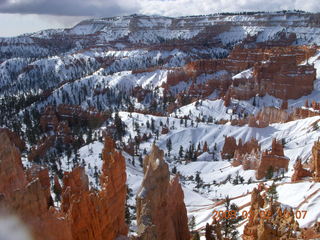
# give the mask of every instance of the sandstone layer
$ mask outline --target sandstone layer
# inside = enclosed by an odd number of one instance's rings
[[[13,133],[8,134],[7,130],[0,130],[0,140],[2,144],[0,151],[0,206],[13,214],[17,215],[30,230],[35,240],[113,240],[118,237],[127,235],[128,229],[125,220],[126,182],[125,160],[121,153],[115,149],[115,145],[112,139],[106,137],[105,144],[102,154],[103,162],[103,167],[101,179],[101,191],[95,190],[89,188],[89,183],[88,178],[83,168],[79,167],[74,169],[69,173],[64,173],[62,188],[58,178],[54,177],[54,188],[56,194],[61,194],[61,208],[55,207],[50,190],[51,185],[48,170],[34,164],[31,168],[24,170],[21,162],[21,158],[19,148],[14,144],[20,141],[12,140]]]
[[[153,146],[150,155],[146,156],[143,163],[144,169],[144,178],[140,189],[137,195],[137,222],[139,239],[144,240],[156,240],[160,239],[181,240],[189,239],[188,221],[186,208],[184,202],[184,195],[177,176],[170,181],[169,169],[163,158],[163,151],[154,145]]]

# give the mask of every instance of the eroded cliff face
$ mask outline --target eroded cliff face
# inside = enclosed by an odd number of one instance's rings
[[[115,144],[111,138],[106,137],[104,148],[102,153],[103,163],[102,174],[100,179],[101,191],[89,190],[88,179],[83,168],[76,168],[70,173],[66,173],[63,180],[64,183],[62,197],[62,209],[65,213],[67,218],[71,223],[71,228],[73,239],[112,240],[120,236],[126,236],[128,232],[128,228],[125,222],[126,181],[125,160],[121,153],[115,149]]]
[[[224,159],[229,159],[234,158],[237,160],[241,161],[241,159],[244,155],[253,153],[254,152],[260,152],[260,147],[257,140],[253,138],[249,141],[243,144],[241,139],[239,139],[238,144],[235,138],[231,136],[232,137],[225,137],[225,142],[221,153],[221,157]],[[237,166],[241,164],[240,162],[238,163],[234,162],[234,166]]]
[[[306,177],[311,177],[312,175],[311,171],[308,170],[304,168],[301,162],[301,159],[297,159],[297,160],[294,166],[294,172],[291,178],[292,183],[293,182],[297,182],[301,180]]]
[[[35,239],[40,240],[46,239],[51,240],[58,240],[56,239],[68,240],[72,239],[68,221],[53,208],[53,202],[50,193],[50,185],[48,171],[36,166],[30,169],[25,173],[21,163],[20,152],[14,143],[18,141],[12,141],[9,136],[14,133],[7,134],[7,131],[0,131],[0,140],[3,144],[0,149],[0,180],[1,184],[0,193],[1,197],[0,204],[2,207],[11,213],[20,217],[23,222],[30,230]]]
[[[163,158],[163,151],[158,148],[157,146],[153,145],[151,153],[144,160],[144,178],[140,189],[137,195],[137,222],[139,239],[143,240],[162,239],[182,240],[190,238],[189,234],[187,214],[185,205],[183,192],[177,176],[170,181],[169,169]]]
[[[23,168],[21,161],[20,151],[12,139],[8,130],[4,129],[0,129],[1,148],[0,149],[0,193],[4,194],[4,195],[9,197],[12,192],[19,189],[22,189],[27,183]]]
[[[54,184],[56,189],[60,189],[62,196],[61,209],[54,207],[50,191],[50,180],[48,170],[44,169],[37,165],[33,165],[30,169],[24,171],[21,161],[19,149],[15,145],[16,141],[12,141],[6,131],[0,131],[0,140],[3,144],[0,149],[0,206],[6,209],[11,213],[19,216],[24,224],[30,229],[34,239],[39,240],[47,239],[52,240],[113,240],[118,237],[127,235],[128,229],[125,220],[126,183],[125,160],[121,153],[115,150],[114,141],[106,136],[105,145],[102,153],[104,164],[101,179],[101,191],[89,189],[88,179],[83,168],[79,167],[75,168],[69,173],[64,173],[63,182],[63,187],[60,186],[59,180],[55,177]]]
[[[240,138],[238,145],[234,137],[225,137],[225,142],[221,154],[222,158],[228,158],[232,159],[232,166],[237,167],[235,166],[243,165],[244,170],[256,170],[256,178],[259,179],[266,177],[268,171],[277,171],[281,170],[286,171],[288,170],[289,159],[284,155],[283,147],[282,143],[273,138],[271,150],[267,150],[262,152],[257,140],[253,138],[249,141],[243,144]]]
[[[226,59],[199,60],[189,63],[182,68],[173,71],[168,74],[167,82],[162,85],[167,90],[172,86],[176,85],[180,82],[187,82],[192,85],[184,92],[195,98],[198,96],[209,96],[215,90],[220,90],[220,96],[226,100],[226,106],[231,98],[243,100],[247,100],[257,95],[262,96],[268,94],[284,100],[291,99],[295,99],[305,95],[310,94],[313,89],[313,82],[316,78],[316,71],[314,67],[307,64],[301,65],[299,64],[315,54],[317,48],[302,46],[279,47],[261,46],[261,48],[250,48],[242,46],[237,46]],[[200,75],[210,76],[205,82],[197,80]],[[183,105],[182,101],[177,105]]]
[[[259,188],[261,189],[254,188],[251,194],[251,198],[250,215],[249,219],[244,228],[242,239],[247,240],[267,240],[271,239],[275,240],[286,239],[301,239],[297,237],[300,234],[300,230],[298,222],[295,219],[292,209],[286,209],[291,214],[287,217],[281,216],[279,212],[281,206],[277,203],[272,201],[268,202],[261,196],[261,192],[263,189],[267,190],[267,188]],[[262,208],[269,212],[270,217],[266,218],[261,214]]]
[[[61,104],[57,106],[47,106],[43,112],[40,118],[40,126],[42,131],[51,133],[44,137],[32,147],[30,152],[28,156],[29,161],[33,161],[36,162],[40,159],[46,155],[49,150],[62,143],[65,144],[77,144],[77,142],[84,142],[76,137],[75,137],[71,130],[70,126],[75,125],[81,123],[85,123],[91,126],[95,126],[100,124],[108,118],[107,114],[103,112],[100,112],[93,108],[89,108],[88,110],[84,110],[79,106],[73,105]]]
[[[278,171],[281,170],[286,171],[288,170],[288,166],[290,159],[285,156],[284,154],[283,147],[282,143],[278,141],[275,139],[273,139],[272,144],[272,148],[271,150],[267,150],[262,153],[261,160],[256,172],[256,177],[258,180],[264,178],[270,170],[274,171]]]

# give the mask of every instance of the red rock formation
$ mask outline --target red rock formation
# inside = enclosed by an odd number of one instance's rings
[[[125,210],[124,206],[126,199],[127,188],[126,183],[126,165],[125,160],[121,153],[116,150],[114,141],[110,137],[106,137],[105,142],[104,148],[102,153],[103,163],[101,181],[102,190],[105,190],[104,195],[108,204],[108,213],[111,219],[110,224],[113,229],[113,236],[123,235],[127,235],[128,231],[127,226],[125,222]]]
[[[225,137],[225,140],[223,148],[221,153],[221,157],[224,159],[229,159],[233,158],[235,150],[236,150],[237,146],[236,139],[233,137]]]
[[[62,104],[56,107],[52,106],[47,106],[40,118],[40,125],[43,131],[52,131],[46,136],[42,138],[37,144],[33,146],[28,156],[29,161],[37,161],[44,156],[51,147],[53,147],[56,141],[60,141],[65,144],[71,144],[75,143],[77,139],[71,134],[71,130],[69,125],[83,121],[92,126],[99,124],[106,120],[108,116],[106,113],[100,112],[94,109],[83,110],[80,106],[66,105]]]
[[[36,145],[32,147],[29,154],[28,155],[28,160],[32,162],[37,162],[41,157],[45,156],[45,155],[50,148],[54,145],[56,138],[55,134],[51,136],[45,137],[40,140]]]
[[[291,178],[292,183],[293,182],[296,182],[301,180],[306,177],[311,177],[312,175],[313,174],[309,171],[303,168],[301,161],[301,159],[297,159],[297,160],[294,166],[294,173]]]
[[[4,194],[4,195],[9,197],[12,192],[18,189],[22,189],[26,186],[27,182],[23,169],[21,161],[20,151],[10,137],[13,133],[9,134],[9,130],[0,129],[0,140],[1,144],[0,151],[0,193]]]
[[[312,227],[308,228],[306,228],[302,229],[301,238],[302,239],[319,239],[320,237],[320,223],[318,222],[316,222]]]
[[[163,151],[153,145],[150,155],[146,156],[144,160],[144,173],[145,175],[140,189],[137,195],[137,222],[139,239],[143,240],[158,239],[183,240],[190,238],[188,229],[186,209],[183,201],[184,195],[177,177],[171,181],[170,180],[169,169],[163,158]]]
[[[282,144],[276,141],[276,139],[273,139],[272,143],[272,147],[271,151],[267,151],[269,150],[263,152],[262,155],[259,165],[256,172],[256,177],[258,180],[264,178],[270,168],[271,166],[273,170],[273,171],[277,171],[281,169],[288,170],[288,166],[289,160],[288,158],[284,156],[283,148]]]
[[[62,208],[71,224],[71,230],[73,239],[86,240],[113,240],[120,236],[127,235],[128,229],[125,220],[126,181],[125,164],[125,160],[121,153],[115,150],[115,146],[112,139],[106,137],[104,148],[102,154],[103,162],[102,175],[100,179],[102,191],[89,190],[88,185],[88,179],[84,172],[84,168],[75,168],[72,172],[65,175],[64,180],[64,184],[62,198]]]
[[[19,216],[22,220],[30,229],[35,239],[40,240],[46,239],[51,240],[71,240],[71,234],[68,223],[64,218],[56,218],[56,212],[52,207],[52,200],[50,194],[50,187],[48,171],[35,166],[28,170],[27,177],[22,166],[19,150],[10,139],[6,131],[0,131],[0,140],[2,144],[0,148],[0,193],[3,197],[0,201],[0,205],[4,208]]]
[[[167,81],[163,86],[167,89],[171,86],[177,85],[181,81],[190,82],[191,86],[185,94],[192,96],[209,96],[215,90],[221,90],[222,96],[226,95],[226,107],[231,97],[232,98],[247,100],[257,95],[263,96],[267,93],[274,96],[285,100],[299,97],[309,94],[313,89],[313,81],[315,80],[316,74],[314,67],[310,65],[300,65],[298,64],[315,54],[316,48],[302,46],[296,47],[276,47],[252,48],[236,47],[226,59],[200,60],[188,63],[185,67],[171,72],[168,76]],[[212,76],[212,79],[207,80],[205,84],[201,83],[196,83],[196,78],[202,74],[212,74],[217,72],[221,72],[216,76]],[[232,76],[252,67],[252,77],[238,78],[232,79]]]
[[[273,171],[277,171],[281,169],[288,170],[289,159],[286,156],[285,158],[282,144],[273,139],[272,146],[272,150],[261,153],[260,147],[257,141],[254,138],[242,145],[242,142],[240,138],[238,145],[234,137],[225,137],[225,143],[222,151],[221,156],[225,158],[228,156],[233,159],[232,164],[235,167],[241,165],[243,165],[244,170],[256,170],[256,178],[259,179],[265,177],[270,167],[272,167]]]
[[[35,180],[39,179],[41,185],[46,195],[47,201],[49,205],[49,206],[53,206],[53,200],[51,196],[50,189],[50,183],[49,172],[47,168],[42,168],[38,165],[34,164],[36,165],[34,165],[26,171],[27,178],[28,182],[31,182]]]
[[[295,220],[293,212],[289,210],[291,213],[289,217],[280,216],[277,212],[280,208],[279,204],[274,202],[268,203],[261,197],[259,189],[253,189],[251,196],[251,200],[250,215],[249,220],[245,226],[243,232],[242,239],[247,240],[267,240],[272,239],[276,240],[285,239],[297,239],[297,233],[300,232],[299,224]],[[261,208],[264,208],[264,211],[271,211],[271,218],[261,217]],[[269,206],[266,205],[269,204]]]
[[[50,181],[47,168],[42,170],[40,166],[34,165],[24,173],[18,148],[14,145],[6,131],[0,131],[0,140],[2,144],[0,148],[0,206],[19,216],[31,231],[35,240],[113,240],[120,236],[127,235],[128,228],[125,223],[126,176],[125,169],[125,161],[123,156],[115,150],[113,141],[106,137],[105,146],[102,156],[104,161],[101,179],[102,191],[89,190],[88,179],[83,168],[76,168],[70,173],[65,173],[63,178],[64,184],[62,189],[57,178],[55,177],[55,188],[57,192],[62,191],[62,195],[61,210],[54,208],[50,192]]]
[[[260,147],[257,140],[253,138],[249,141],[244,144],[242,144],[242,140],[240,138],[238,145],[234,137],[225,137],[225,142],[222,150],[221,155],[223,159],[229,159],[234,158],[237,160],[241,161],[242,156],[246,154],[249,154],[253,152],[258,152],[260,151]]]
[[[0,128],[0,134],[3,133],[4,133],[8,136],[10,140],[15,146],[19,148],[20,151],[23,151],[24,150],[26,146],[24,141],[21,140],[18,134],[13,132],[6,128]]]
[[[266,107],[268,108],[263,108],[255,117],[255,121],[260,123],[259,124],[261,127],[270,125],[268,124],[277,123],[283,123],[288,121],[289,119],[289,114],[285,111],[284,110],[272,107]]]
[[[181,240],[188,239],[189,239],[189,234],[188,223],[187,212],[185,204],[183,200],[184,200],[184,195],[183,191],[179,182],[179,176],[177,175],[172,179],[170,181],[170,186],[168,190],[167,195],[168,199],[170,199],[170,203],[168,206],[168,210],[170,214],[171,221],[175,230],[175,237],[171,239]]]
[[[268,93],[268,94],[284,100],[291,99],[295,99],[305,95],[310,94],[313,89],[313,82],[316,78],[316,72],[313,66],[309,65],[297,65],[296,55],[274,55],[269,58],[270,61],[258,63],[254,65],[252,78],[238,79],[231,87],[231,96],[238,99],[246,100],[257,95],[263,96]]]
[[[47,106],[40,118],[40,124],[41,128],[45,131],[50,130],[56,130],[61,120],[65,120],[71,122],[85,120],[94,125],[107,119],[107,114],[99,112],[94,109],[83,110],[80,106],[72,105],[61,104],[56,107],[52,106]]]
[[[51,130],[55,130],[58,125],[59,122],[58,117],[56,114],[55,108],[52,106],[47,106],[45,110],[40,119],[40,125],[43,131]]]
[[[314,141],[314,146],[312,148],[312,165],[311,169],[312,169],[314,173],[313,174],[314,181],[319,182],[320,180],[320,141],[316,141],[315,143]]]
[[[166,125],[164,126],[163,126],[161,130],[161,134],[164,135],[169,133],[169,129]]]
[[[290,113],[284,109],[280,109],[273,107],[268,107],[264,108],[258,113],[255,116],[251,115],[246,118],[242,119],[235,119],[231,121],[231,125],[236,126],[242,126],[246,124],[250,127],[260,128],[264,128],[274,123],[283,123],[300,119],[304,119],[309,117],[320,116],[320,108],[317,107],[315,108],[304,107],[300,108],[296,108]],[[220,120],[217,124],[224,124],[228,121],[224,120]],[[317,104],[319,103],[314,103]]]
[[[259,145],[257,140],[253,138],[248,142],[246,142],[243,146],[239,140],[239,145],[234,154],[234,159],[232,163],[233,166],[236,166],[243,165],[244,170],[256,170],[258,166],[258,159],[260,159],[260,145]]]

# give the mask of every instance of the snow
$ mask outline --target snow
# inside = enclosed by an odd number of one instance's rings
[[[232,77],[233,81],[235,79],[244,79],[242,78],[248,79],[252,77],[253,75],[253,68],[252,68],[245,70],[239,73]]]
[[[171,129],[168,135],[161,135],[156,144],[166,151],[166,142],[169,138],[175,143],[171,152],[171,156],[177,156],[181,144],[186,149],[190,144],[207,141],[209,149],[213,149],[215,144],[217,144],[218,152],[221,150],[224,142],[224,136],[233,136],[245,142],[254,137],[258,140],[261,145],[262,150],[270,149],[273,137],[279,139],[285,138],[286,142],[284,151],[286,156],[290,159],[289,170],[285,173],[285,177],[278,187],[279,201],[286,206],[296,208],[304,198],[319,188],[320,185],[314,184],[307,182],[292,184],[288,182],[293,172],[293,166],[298,155],[305,161],[309,159],[312,146],[314,141],[320,136],[320,132],[312,130],[312,124],[316,121],[320,120],[320,117],[313,117],[301,120],[278,124],[273,124],[266,128],[251,128],[247,126],[237,127],[239,126],[208,124],[199,123],[198,127],[191,128],[189,120],[187,128],[179,125],[179,120],[171,117],[169,118],[170,126],[174,123],[175,129]],[[245,205],[250,202],[250,193],[257,185],[254,170],[244,170],[241,166],[233,168],[227,160],[222,161],[218,156],[218,161],[209,160],[209,155],[205,152],[205,157],[199,156],[197,161],[186,164],[180,164],[171,160],[169,161],[170,167],[176,166],[177,170],[185,180],[181,180],[184,187],[185,199],[189,216],[195,215],[197,222],[197,228],[203,227],[206,222],[210,222],[213,206],[216,201],[211,199],[222,199],[227,196],[237,198],[232,201],[239,206]],[[301,226],[309,226],[318,216],[315,209],[318,205],[317,200],[320,195],[320,193],[315,195],[305,204],[299,210],[308,209],[307,218],[298,220]],[[155,119],[155,125],[158,126],[160,120],[165,124],[166,118],[133,113],[131,119],[125,111],[119,114],[131,130],[132,119],[139,122],[140,124],[152,118]],[[204,184],[209,184],[208,187],[197,189],[194,181],[186,180],[191,176],[195,176],[198,171]],[[236,175],[242,176],[245,180],[244,184],[234,185],[228,182],[223,183],[229,174],[233,180]],[[149,150],[151,145],[149,140],[149,142],[140,146]],[[144,125],[139,129],[143,132],[148,132]],[[246,183],[250,178],[254,182],[250,184]],[[135,132],[129,132],[133,137]],[[300,194],[296,194],[298,190]]]
[[[296,33],[297,37],[295,44],[320,44],[320,28],[306,26],[308,19],[307,15],[269,13],[249,15],[218,15],[172,18],[153,16],[128,16],[86,20],[67,30],[48,30],[21,36],[16,38],[0,38],[0,48],[1,56],[14,56],[0,62],[0,89],[12,88],[12,93],[40,92],[47,88],[54,89],[48,98],[37,105],[38,109],[54,101],[58,104],[62,103],[61,98],[63,91],[70,96],[70,104],[76,104],[86,108],[99,102],[104,110],[114,106],[107,101],[105,95],[96,93],[107,88],[120,89],[129,92],[132,88],[140,86],[162,96],[162,85],[166,82],[168,73],[174,67],[182,66],[187,62],[201,58],[211,58],[227,54],[228,50],[221,47],[234,44],[250,36],[257,36],[257,43],[277,39],[280,33]],[[189,217],[196,216],[196,228],[204,227],[207,222],[211,222],[212,211],[224,209],[218,202],[227,196],[235,199],[231,201],[241,207],[250,202],[250,192],[260,183],[255,179],[255,170],[244,170],[242,166],[232,167],[231,162],[221,159],[220,154],[226,136],[233,136],[244,143],[254,137],[258,140],[262,150],[270,149],[273,138],[284,139],[285,143],[284,153],[290,159],[288,172],[285,173],[285,178],[278,182],[279,202],[284,206],[308,211],[306,219],[298,219],[300,226],[307,227],[320,218],[319,208],[320,192],[320,184],[309,182],[308,178],[298,183],[289,183],[297,157],[301,157],[303,163],[310,161],[311,148],[320,135],[320,131],[313,127],[320,120],[319,116],[283,123],[272,124],[265,128],[252,128],[247,125],[239,127],[229,124],[220,125],[215,121],[237,119],[240,113],[253,114],[268,106],[280,107],[283,101],[267,94],[263,97],[256,97],[245,101],[232,99],[230,107],[226,107],[223,100],[217,98],[220,92],[216,90],[207,99],[185,105],[173,112],[168,118],[120,111],[119,115],[126,124],[128,133],[123,140],[127,142],[130,136],[135,138],[134,123],[138,123],[141,133],[152,134],[151,130],[146,127],[146,121],[155,120],[156,129],[162,130],[160,124],[169,126],[169,133],[142,143],[139,149],[149,152],[153,141],[168,154],[166,143],[169,138],[173,143],[171,157],[165,156],[171,170],[175,167],[180,174]],[[95,141],[79,149],[80,160],[85,163],[85,169],[92,187],[99,188],[95,173],[101,171],[102,163],[101,156],[103,142]],[[158,49],[149,45],[173,41],[189,40],[196,41],[198,36],[204,30],[214,29],[222,24],[226,26],[226,30],[214,32],[211,39],[219,42],[218,47],[191,47],[187,50],[177,49]],[[130,155],[123,151],[126,161],[127,183],[135,195],[129,199],[129,204],[135,205],[135,196],[139,191],[143,177],[143,171],[136,157],[134,165]],[[320,50],[303,64],[313,64],[317,71],[317,77],[312,94],[288,101],[289,111],[304,105],[306,100],[320,102]],[[178,158],[181,145],[185,151],[191,144],[203,146],[206,141],[210,151],[202,154],[193,162],[186,162]],[[37,41],[49,41],[52,36],[70,36],[74,44],[70,49],[58,51],[40,45]],[[222,78],[229,73],[225,71],[219,71],[213,74],[202,74],[196,80],[196,84],[204,84],[212,78]],[[169,88],[173,94],[189,88],[192,82],[182,82]],[[247,69],[232,77],[232,80],[252,78],[253,69]],[[61,160],[62,170],[71,171],[72,165],[65,155]],[[237,176],[243,177],[245,183],[234,185],[232,181],[227,181],[228,175],[233,179]],[[198,172],[204,187],[197,188],[194,178]],[[140,110],[149,105],[134,101],[134,106]],[[147,69],[142,73],[132,73],[136,69]],[[189,116],[188,120],[181,122],[179,117]],[[145,189],[141,189],[140,194],[145,195]],[[149,70],[160,65],[161,69]],[[99,63],[98,59],[102,59],[103,64]],[[205,120],[197,123],[196,119]],[[210,116],[213,121],[208,123]],[[238,231],[243,231],[243,225]]]

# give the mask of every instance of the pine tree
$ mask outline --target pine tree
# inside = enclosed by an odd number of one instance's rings
[[[155,130],[155,121],[152,117],[151,122],[151,130],[154,134]]]
[[[213,226],[208,224],[208,222],[205,227],[205,236],[206,240],[215,240],[215,238],[213,234]]]
[[[189,228],[191,231],[192,233],[194,231],[196,223],[195,221],[195,217],[193,215],[189,221]]]
[[[272,184],[267,191],[267,196],[266,198],[268,202],[272,203],[272,202],[277,200],[278,198],[278,192],[277,192],[275,183],[273,182]]]
[[[272,179],[273,175],[273,171],[274,173],[273,168],[272,166],[269,166],[268,171],[267,169],[266,179]]]
[[[176,174],[177,173],[177,169],[175,165],[172,169],[172,174]]]
[[[196,183],[196,188],[200,188],[202,184],[202,180],[200,176],[200,172],[198,171],[197,170],[195,179]]]
[[[194,231],[193,234],[192,240],[200,240],[200,236],[198,231]]]
[[[125,134],[125,125],[122,121],[117,112],[115,114],[114,122],[116,129],[116,139],[121,140],[121,139]]]
[[[183,151],[184,153],[183,147],[184,146],[180,145],[179,153],[179,157],[182,158],[183,158]]]
[[[139,162],[141,167],[143,167],[143,160],[142,155],[139,155]]]
[[[224,237],[224,238],[229,239],[236,240],[239,233],[236,229],[237,224],[242,220],[241,216],[238,216],[238,209],[237,205],[233,204],[231,204],[230,198],[227,196],[225,200],[225,204],[224,205],[226,214],[230,214],[230,218],[229,216],[222,219],[221,221],[221,225]],[[234,215],[232,217],[231,215],[231,211],[233,211]]]
[[[170,153],[172,149],[172,142],[170,138],[169,138],[166,143],[166,146],[168,150],[168,156],[170,156]]]

